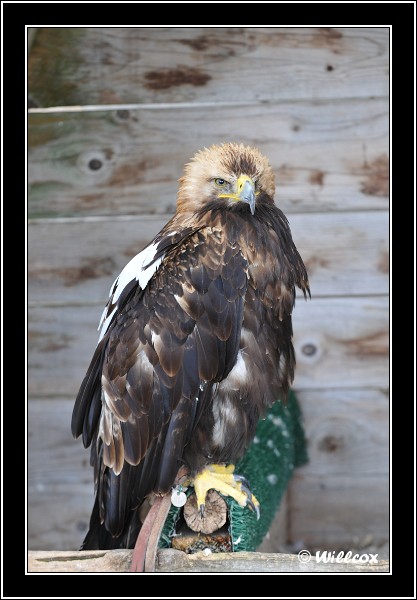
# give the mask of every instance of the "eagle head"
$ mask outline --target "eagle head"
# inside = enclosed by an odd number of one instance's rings
[[[185,166],[183,176],[179,179],[180,183],[177,202],[177,210],[183,212],[194,212],[204,208],[209,202],[211,206],[221,205],[232,207],[242,202],[248,205],[252,214],[254,214],[258,200],[272,202],[275,190],[275,178],[269,160],[256,148],[237,143],[224,143],[200,150]]]

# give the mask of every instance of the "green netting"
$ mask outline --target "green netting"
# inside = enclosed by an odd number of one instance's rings
[[[265,419],[259,422],[254,439],[243,459],[237,463],[235,472],[246,477],[250,484],[252,491],[259,501],[261,508],[261,518],[257,520],[256,515],[247,508],[243,508],[229,497],[225,497],[229,510],[230,529],[234,551],[253,551],[260,545],[271,524],[295,467],[307,463],[307,453],[304,432],[299,405],[294,392],[290,392],[286,406],[278,401],[268,412]],[[159,543],[159,548],[169,548],[181,509],[171,506]],[[193,492],[193,488],[189,488],[187,495]]]

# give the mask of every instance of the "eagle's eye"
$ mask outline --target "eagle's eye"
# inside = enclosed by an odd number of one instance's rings
[[[218,187],[223,187],[227,186],[229,182],[221,178],[216,178],[215,177],[214,182]]]

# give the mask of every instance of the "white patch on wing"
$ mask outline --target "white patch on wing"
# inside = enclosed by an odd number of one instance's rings
[[[117,310],[117,306],[116,305],[110,315],[106,316],[107,314],[107,305],[103,312],[98,329],[99,329],[100,333],[99,339],[98,341],[99,343],[104,336],[116,311]]]
[[[118,308],[117,303],[127,285],[135,279],[137,280],[141,289],[145,289],[151,278],[157,270],[162,262],[164,255],[153,261],[159,246],[160,240],[156,243],[152,243],[134,257],[129,262],[124,268],[111,286],[109,294],[109,300],[102,314],[98,328],[100,332],[99,343],[107,331],[113,317]],[[116,305],[110,314],[107,312],[112,305]],[[167,236],[174,236],[177,232],[172,232]]]
[[[151,245],[148,249],[145,249],[141,269],[138,273],[136,278],[138,281],[141,288],[145,289],[149,281],[158,268],[162,262],[164,255],[159,258],[154,262],[152,262],[155,254],[156,247]],[[148,252],[145,251],[148,250]]]
[[[152,261],[157,249],[158,244],[151,244],[134,257],[124,268],[116,280],[114,286],[113,303],[117,302],[125,287],[134,279],[138,281],[141,288],[144,289],[152,276],[160,265],[164,257],[161,257],[154,263],[148,266]]]

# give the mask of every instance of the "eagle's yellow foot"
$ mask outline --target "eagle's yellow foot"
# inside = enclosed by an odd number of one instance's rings
[[[195,476],[194,481],[194,487],[197,498],[197,505],[202,515],[204,514],[205,501],[207,492],[211,489],[215,490],[226,496],[230,496],[242,507],[248,506],[253,511],[257,513],[257,520],[260,516],[260,506],[258,501],[255,496],[251,493],[248,481],[244,477],[234,474],[235,465],[211,464]]]

